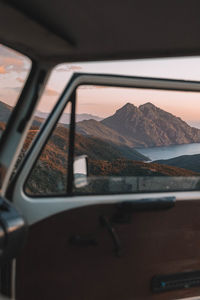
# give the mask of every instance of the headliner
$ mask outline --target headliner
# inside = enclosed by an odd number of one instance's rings
[[[10,46],[34,59],[57,63],[75,61],[127,59],[154,57],[164,57],[190,55],[200,55],[200,19],[199,15],[200,7],[200,2],[197,0],[170,0],[166,1],[158,0],[81,0],[10,0],[4,1],[0,0],[0,41],[4,44]]]

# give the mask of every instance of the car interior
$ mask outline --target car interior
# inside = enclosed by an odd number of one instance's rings
[[[200,123],[199,110],[200,76],[199,1],[190,0],[161,2],[157,0],[94,1],[0,0],[0,291],[3,299],[32,300],[48,299],[93,300],[200,299]]]

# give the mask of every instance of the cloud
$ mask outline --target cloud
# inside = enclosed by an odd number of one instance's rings
[[[0,66],[4,68],[4,74],[10,73],[11,72],[15,72],[20,73],[26,71],[27,73],[28,69],[24,67],[27,61],[28,63],[28,59],[22,55],[17,52],[5,47],[0,44]]]
[[[0,74],[6,74],[7,73],[5,67],[1,65],[0,66]]]
[[[57,96],[60,94],[55,90],[50,88],[46,88],[45,91],[45,95],[48,96]]]
[[[72,65],[70,66],[66,65],[66,66],[59,68],[59,67],[55,70],[58,72],[72,72],[76,71],[74,72],[82,70],[82,67],[77,65]]]
[[[26,81],[22,78],[18,77],[15,79],[20,83],[24,83]]]
[[[21,58],[7,57],[3,56],[3,58],[0,53],[0,66],[4,68],[4,74],[6,74],[14,71],[15,72],[20,73],[27,70],[24,66],[24,62]]]
[[[7,57],[0,57],[0,63],[3,64],[6,69],[8,73],[14,71],[18,73],[19,73],[26,70],[24,67],[24,62],[21,58]]]

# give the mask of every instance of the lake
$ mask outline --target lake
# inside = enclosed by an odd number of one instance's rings
[[[200,154],[200,143],[193,143],[191,144],[175,145],[160,147],[139,148],[135,148],[137,151],[146,156],[150,158],[152,161],[157,160],[164,159],[168,159],[179,156],[183,155],[187,155]]]

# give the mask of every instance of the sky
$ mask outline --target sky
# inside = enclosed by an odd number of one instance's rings
[[[60,94],[74,72],[83,72],[113,74],[164,78],[194,80],[200,81],[200,57],[189,57],[187,58],[153,59],[105,62],[78,63],[64,64],[58,66],[53,70],[44,93],[41,98],[38,109],[43,112],[50,112],[57,100]],[[200,121],[200,93],[166,91],[119,88],[97,87],[86,86],[78,89],[78,113],[88,113],[99,116],[103,118],[112,114],[119,108],[128,102],[132,103],[137,106],[147,102],[151,102],[157,106],[178,116],[185,120]],[[21,90],[28,75],[31,65],[29,59],[12,50],[0,45],[0,100],[12,106],[14,106],[19,96]]]

